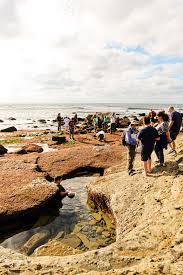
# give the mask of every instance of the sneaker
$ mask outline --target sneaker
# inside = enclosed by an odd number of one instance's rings
[[[130,170],[129,172],[128,170],[128,174],[129,176],[133,176],[134,175],[134,171],[132,170]]]

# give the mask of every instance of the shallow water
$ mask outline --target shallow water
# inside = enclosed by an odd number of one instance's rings
[[[37,225],[43,221],[49,221],[51,217],[53,220],[44,226],[40,226],[35,228],[33,227],[27,231],[21,232],[5,240],[1,245],[4,247],[13,249],[17,250],[21,250],[26,243],[34,234],[39,233],[46,233],[47,238],[37,246],[31,251],[33,252],[35,248],[46,243],[60,234],[62,237],[66,237],[71,233],[78,227],[80,228],[80,233],[84,234],[90,242],[94,243],[98,242],[100,243],[99,248],[110,244],[115,241],[115,236],[113,235],[107,237],[102,235],[102,231],[108,232],[103,221],[97,223],[93,218],[91,210],[87,205],[87,196],[86,185],[92,181],[94,177],[80,177],[78,178],[74,178],[63,181],[63,185],[66,189],[71,186],[72,191],[76,192],[76,195],[72,200],[67,197],[63,200],[63,207],[59,209],[59,216],[55,217],[47,216],[40,217],[39,221],[37,221]],[[87,251],[89,248],[82,243],[77,249],[83,251]],[[97,233],[97,230],[100,226],[100,233]]]

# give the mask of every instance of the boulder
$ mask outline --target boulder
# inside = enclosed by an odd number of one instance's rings
[[[39,153],[43,152],[43,148],[40,146],[36,144],[29,144],[27,145],[26,145],[23,147],[22,148],[19,152],[19,154],[25,154],[25,152],[28,153],[36,152]]]
[[[62,136],[53,136],[52,139],[52,141],[56,141],[58,144],[62,144],[66,142],[66,137],[64,136],[60,137]]]
[[[1,130],[1,132],[13,132],[17,131],[16,127],[12,126]]]
[[[86,129],[82,129],[78,131],[80,132],[78,133],[83,134],[87,134],[87,130]]]
[[[120,128],[124,128],[128,127],[130,123],[130,119],[127,117],[122,117],[124,118],[119,118],[117,123],[117,127]]]
[[[8,120],[15,121],[17,119],[13,117],[9,117],[11,118],[8,118]]]
[[[0,145],[0,155],[6,154],[8,151],[3,145]]]
[[[38,122],[45,124],[47,123],[45,119],[42,119],[38,120]]]
[[[39,233],[39,232],[35,234],[21,247],[19,251],[24,254],[31,255],[37,247],[38,247],[42,245],[48,240],[50,235],[49,231],[45,230],[43,231]]]
[[[143,117],[144,116],[147,114],[143,113],[139,113],[139,116]]]
[[[25,149],[21,149],[15,152],[18,154],[27,154],[27,151]]]
[[[32,255],[37,256],[61,256],[74,255],[82,252],[79,249],[75,249],[71,247],[59,240],[52,240],[47,243],[48,244],[43,245],[35,250],[34,254]],[[57,273],[60,274],[60,273],[61,272]]]

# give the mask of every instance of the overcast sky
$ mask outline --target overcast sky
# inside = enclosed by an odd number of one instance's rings
[[[183,103],[183,0],[177,0],[38,0],[0,0],[0,102],[14,102],[19,103],[30,102],[42,103],[85,102],[146,102]]]

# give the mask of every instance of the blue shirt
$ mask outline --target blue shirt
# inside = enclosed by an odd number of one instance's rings
[[[128,145],[132,145],[136,146],[137,144],[137,129],[132,128],[131,125],[130,125],[126,131],[125,138],[125,140]]]

